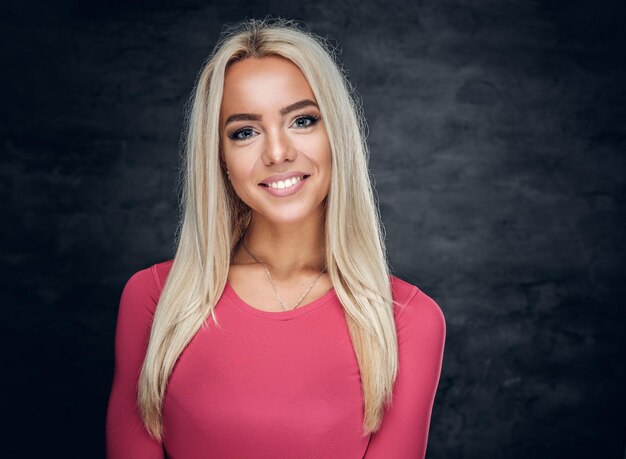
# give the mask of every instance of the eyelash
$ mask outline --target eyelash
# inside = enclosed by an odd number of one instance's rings
[[[304,115],[296,118],[294,121],[295,122],[302,119],[306,119],[310,120],[309,126],[304,126],[301,128],[306,128],[314,126],[319,120],[319,117],[315,115]],[[237,138],[237,134],[238,135],[243,132],[249,130],[253,129],[249,127],[245,127],[240,129],[239,129],[234,132],[228,136],[231,140],[236,141],[240,141],[248,139],[252,137],[241,138]]]

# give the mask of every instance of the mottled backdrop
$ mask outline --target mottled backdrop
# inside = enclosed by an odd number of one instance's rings
[[[2,199],[1,258],[3,440],[2,457],[102,457],[104,449],[104,417],[113,368],[113,338],[119,297],[124,283],[135,271],[171,257],[177,214],[176,181],[184,105],[198,71],[225,24],[268,14],[304,20],[312,30],[340,46],[342,62],[362,100],[368,121],[371,161],[394,273],[421,287],[442,306],[448,325],[446,353],[431,424],[428,458],[624,458],[625,437],[625,307],[626,37],[624,2],[463,0],[379,1],[262,1],[45,2],[29,0],[4,2],[0,16],[2,102],[0,191]]]

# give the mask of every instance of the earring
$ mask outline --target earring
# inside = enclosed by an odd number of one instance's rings
[[[226,170],[229,182],[231,180],[230,175],[228,170]]]

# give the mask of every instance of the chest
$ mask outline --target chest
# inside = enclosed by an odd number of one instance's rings
[[[361,438],[363,407],[359,370],[341,307],[332,305],[295,320],[272,321],[246,315],[237,309],[218,304],[216,311],[221,329],[211,321],[208,327],[199,331],[179,359],[170,378],[164,406],[165,441],[172,456],[188,457],[197,455],[198,448],[208,448],[204,453],[221,457],[258,457],[262,449],[276,453],[278,447],[288,457],[331,457],[358,457],[358,451],[365,450],[368,438]]]
[[[304,283],[300,281],[291,284],[278,283],[269,281],[265,272],[261,272],[261,268],[257,266],[257,271],[246,270],[236,266],[232,266],[229,273],[228,282],[232,290],[232,294],[236,296],[238,300],[258,310],[272,312],[278,312],[294,309],[315,301],[322,297],[334,287],[327,273]]]

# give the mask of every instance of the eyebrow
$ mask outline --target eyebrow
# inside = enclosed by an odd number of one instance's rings
[[[318,105],[313,101],[309,99],[303,99],[288,106],[280,109],[280,114],[284,117],[289,113],[307,106],[313,106],[319,109]],[[238,114],[234,114],[228,117],[225,122],[224,126],[228,125],[230,122],[251,120],[252,121],[262,121],[262,116],[258,114],[240,113]]]

